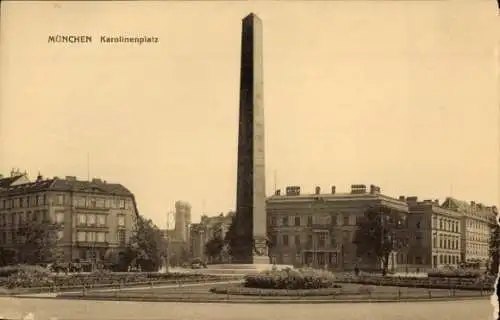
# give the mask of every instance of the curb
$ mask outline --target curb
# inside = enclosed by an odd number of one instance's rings
[[[386,299],[346,300],[323,299],[313,300],[299,300],[275,299],[271,300],[259,299],[243,299],[239,300],[217,299],[191,299],[160,297],[150,297],[146,298],[142,297],[101,297],[97,296],[93,297],[85,296],[64,296],[60,297],[40,297],[46,299],[71,300],[109,301],[132,302],[149,302],[182,303],[214,303],[237,304],[276,304],[280,303],[293,304],[325,304],[348,303],[397,303],[420,302],[443,302],[462,301],[473,300],[490,299],[486,296],[476,297],[467,297],[451,298],[447,297],[430,299],[426,298],[413,298],[396,300],[398,299]],[[31,298],[29,297],[17,297],[20,298]]]
[[[42,295],[47,294],[71,293],[83,291],[84,287],[82,286],[76,286],[74,287],[63,287],[62,291],[60,290],[56,292],[52,291],[53,290],[40,291],[39,288],[25,288],[28,289],[21,293],[14,290],[7,290],[0,293],[0,297],[7,297],[30,296]],[[115,285],[107,285],[96,287],[86,287],[87,290],[112,291],[119,290],[131,290],[147,288],[151,288],[151,285],[147,283],[129,283],[129,284],[119,288]],[[186,286],[206,285],[210,285],[220,283],[227,283],[240,282],[241,280],[233,278],[234,279],[215,279],[211,281],[195,281],[181,282],[181,287]],[[177,287],[178,283],[174,281],[170,282],[153,282],[155,287],[159,287],[168,286]]]
[[[216,282],[196,283],[183,283],[180,287],[176,285],[166,284],[162,285],[158,285],[154,287],[148,286],[137,286],[125,287],[120,289],[114,288],[105,288],[95,291],[100,292],[113,292],[120,291],[118,292],[127,291],[144,290],[148,290],[152,288],[162,289],[163,288],[170,288],[170,289],[191,287],[211,285],[226,284],[238,283],[241,281],[236,281],[220,281]],[[83,290],[81,289],[77,291],[48,292],[42,293],[14,294],[8,295],[8,297],[27,298],[53,298],[57,297],[62,294],[77,294],[74,296],[79,297],[77,296],[87,297],[80,294]]]

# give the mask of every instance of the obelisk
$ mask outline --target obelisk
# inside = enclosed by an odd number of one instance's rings
[[[265,181],[264,121],[263,98],[263,55],[262,22],[255,14],[251,13],[242,20],[242,31],[240,81],[239,130],[238,143],[237,192],[236,217],[237,224],[236,229],[239,246],[231,249],[234,263],[253,264],[269,264],[269,260],[266,240],[267,228]]]

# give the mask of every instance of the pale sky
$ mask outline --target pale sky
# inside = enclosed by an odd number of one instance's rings
[[[162,226],[165,222],[165,212],[173,210],[176,199],[191,202],[195,223],[204,211],[210,215],[235,209],[236,173],[241,18],[254,11],[263,20],[264,44],[264,106],[265,110],[267,193],[273,194],[276,173],[276,186],[301,185],[303,192],[312,192],[317,184],[327,191],[336,184],[338,192],[348,191],[350,184],[379,184],[383,193],[392,196],[404,195],[443,199],[449,195],[490,205],[499,204],[499,109],[497,70],[498,21],[495,1],[429,1],[237,2],[83,2],[54,4],[28,1],[2,4],[0,67],[0,171],[5,175],[14,167],[27,170],[34,179],[38,171],[47,176],[75,175],[87,179],[87,152],[90,156],[90,176],[124,184],[135,194],[140,212]],[[159,37],[157,44],[99,44],[101,36],[133,35]],[[48,35],[92,35],[94,40],[91,44],[48,44]]]

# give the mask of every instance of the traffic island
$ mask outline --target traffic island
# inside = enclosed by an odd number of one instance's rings
[[[334,276],[327,271],[308,269],[287,269],[283,270],[268,270],[259,274],[246,275],[243,282],[225,284],[197,285],[178,287],[154,287],[138,289],[105,291],[101,290],[93,290],[86,292],[62,294],[57,297],[64,299],[110,300],[129,301],[215,303],[334,303],[338,302],[349,303],[361,302],[440,301],[466,299],[480,299],[489,298],[482,291],[464,290],[451,290],[436,288],[423,288],[396,286],[380,286],[349,283],[337,283]]]
[[[156,287],[150,288],[130,288],[130,290],[114,291],[92,291],[76,293],[64,293],[57,295],[58,299],[90,300],[157,302],[221,303],[360,303],[393,302],[445,301],[479,299],[486,299],[490,296],[481,295],[476,291],[457,291],[453,293],[446,290],[437,289],[433,290],[415,289],[416,288],[366,286],[354,284],[347,284],[339,288],[313,289],[295,290],[246,288],[243,284],[213,284],[209,285],[186,286],[179,288]]]

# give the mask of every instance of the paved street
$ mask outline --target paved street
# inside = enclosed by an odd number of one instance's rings
[[[0,301],[0,316],[19,318],[23,314],[30,312],[34,313],[37,320],[48,320],[52,317],[62,320],[107,320],[132,319],[147,320],[151,319],[166,320],[256,320],[261,319],[270,320],[279,319],[296,320],[311,319],[320,320],[341,319],[346,320],[409,319],[422,320],[426,319],[483,320],[492,320],[493,309],[488,299],[468,301],[444,302],[357,304],[274,305],[256,304],[251,305],[233,304],[202,304],[126,302],[53,300],[49,299],[23,299],[2,297]]]

